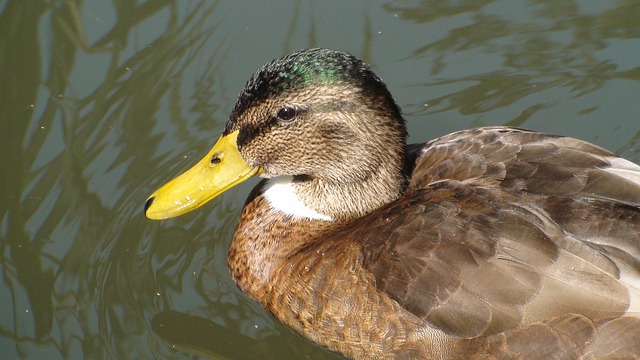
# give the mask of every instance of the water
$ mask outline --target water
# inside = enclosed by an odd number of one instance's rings
[[[296,49],[319,46],[346,50],[370,63],[402,105],[414,143],[464,128],[491,125],[510,125],[581,138],[605,147],[633,161],[640,163],[640,4],[636,1],[405,1],[401,2],[339,1],[290,2],[184,1],[0,1],[0,161],[1,173],[0,223],[1,267],[0,358],[5,359],[260,358],[336,358],[288,330],[241,293],[231,281],[226,266],[226,251],[242,204],[253,183],[244,184],[196,212],[165,222],[151,222],[143,217],[142,204],[151,191],[194,163],[214,143],[244,82],[260,64]]]

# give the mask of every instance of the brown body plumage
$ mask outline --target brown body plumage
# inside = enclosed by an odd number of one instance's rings
[[[225,129],[249,169],[259,169],[265,178],[248,198],[230,248],[229,267],[239,287],[285,323],[314,342],[352,358],[428,358],[573,359],[640,358],[640,167],[596,146],[578,140],[505,127],[482,128],[458,132],[420,145],[406,146],[404,124],[396,105],[380,80],[362,62],[346,54],[325,49],[305,50],[265,65],[248,83]],[[147,216],[161,218],[162,206],[155,202],[165,195],[159,191],[149,199]],[[298,205],[278,199],[284,193]],[[278,181],[286,191],[276,190]]]

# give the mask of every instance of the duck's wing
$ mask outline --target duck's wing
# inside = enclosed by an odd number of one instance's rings
[[[503,127],[487,127],[457,132],[432,141],[423,146],[414,146],[413,151],[416,158],[409,190],[425,188],[438,181],[481,182],[515,196],[532,195],[531,199],[540,203],[551,219],[563,229],[577,237],[616,251],[613,247],[622,249],[636,259],[640,259],[640,242],[635,231],[637,224],[625,217],[635,214],[640,206],[640,166],[595,145],[573,138],[550,135],[519,129]]]
[[[569,148],[563,146],[564,138],[551,137],[514,129],[497,129],[479,132],[491,140],[473,146],[461,141],[456,152],[446,157],[438,155],[438,151],[451,152],[446,141],[431,143],[418,162],[437,164],[435,168],[423,169],[424,164],[417,167],[409,189],[403,197],[350,227],[348,236],[363,245],[363,264],[374,276],[378,290],[396,301],[409,312],[453,336],[470,337],[500,333],[567,314],[579,314],[589,319],[616,317],[638,310],[640,299],[640,211],[635,205],[633,181],[616,179],[629,186],[620,193],[609,189],[598,181],[589,181],[589,177],[605,179],[606,164],[600,157],[613,157],[610,153],[582,142]],[[566,171],[575,161],[575,157],[585,157],[598,166],[574,164],[581,176],[572,175]],[[533,139],[529,141],[505,141],[488,133],[503,132]],[[565,174],[565,182],[585,176],[568,189],[562,181],[552,181],[551,173]],[[463,166],[464,158],[458,156],[467,147],[476,165]],[[537,177],[550,180],[546,188],[532,187]],[[528,156],[537,145],[557,152],[537,150],[537,156]],[[427,184],[420,184],[415,175],[432,178]],[[486,160],[492,157],[503,157],[502,165]],[[567,154],[572,154],[574,160],[560,161]],[[457,160],[446,164],[452,156]]]
[[[640,319],[632,317],[621,317],[596,321],[581,315],[573,314],[568,314],[545,321],[533,324],[491,336],[460,341],[451,351],[451,358],[496,359],[518,359],[537,360],[560,359],[640,359]]]
[[[597,146],[577,139],[551,135],[520,129],[504,127],[487,127],[456,132],[434,140],[424,145],[413,145],[412,150],[416,159],[409,187],[415,189],[423,188],[441,180],[464,180],[472,179],[498,180],[501,188],[512,193],[525,192],[537,194],[569,196],[609,200],[634,206],[640,206],[640,166]]]

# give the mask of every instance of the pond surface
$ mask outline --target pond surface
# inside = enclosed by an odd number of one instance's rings
[[[218,136],[242,86],[256,68],[271,59],[300,48],[327,47],[348,51],[368,62],[386,82],[404,110],[413,143],[465,128],[490,125],[509,125],[581,138],[609,149],[633,161],[640,162],[640,2],[588,0],[372,1],[158,1],[0,0],[0,257],[0,359],[150,359],[225,358],[232,359],[337,358],[288,330],[239,291],[228,274],[225,255],[243,202],[255,180],[232,190],[195,212],[173,220],[152,223],[142,215],[143,202],[153,190],[185,169],[206,153]]]

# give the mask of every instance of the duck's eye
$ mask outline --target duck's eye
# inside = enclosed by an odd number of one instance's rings
[[[292,107],[288,106],[281,108],[277,113],[277,117],[280,119],[284,121],[289,121],[296,117],[296,109]]]
[[[217,155],[213,155],[210,161],[211,166],[213,166],[217,165],[221,163],[221,160],[219,156]]]

